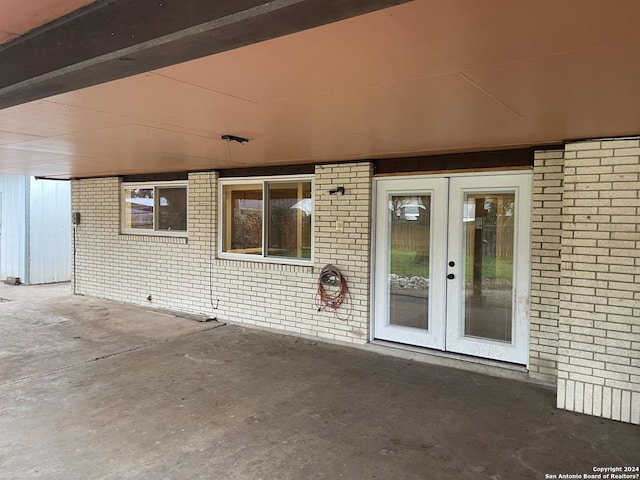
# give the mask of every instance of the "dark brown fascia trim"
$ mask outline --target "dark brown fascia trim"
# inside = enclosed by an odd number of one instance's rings
[[[564,150],[567,142],[566,141],[562,143],[548,144],[536,145],[535,147],[531,147],[536,151],[543,151],[560,150]]]
[[[299,165],[293,165],[273,166],[259,167],[239,168],[218,170],[220,178],[243,177],[268,176],[283,175],[301,175],[314,174],[315,170],[315,164],[303,164]]]
[[[248,45],[408,2],[413,0],[216,0],[100,0],[95,3],[0,46],[0,64],[8,67],[0,69],[0,109],[141,73]]]
[[[302,164],[298,165],[271,166],[211,170],[206,170],[200,169],[192,171],[150,173],[122,175],[109,175],[105,177],[117,177],[121,178],[122,182],[129,183],[156,182],[167,181],[183,181],[188,180],[189,173],[199,173],[215,171],[218,172],[220,178],[243,177],[269,176],[282,175],[304,175],[313,174],[315,170],[315,164]],[[83,177],[73,178],[76,180],[92,178],[105,178],[103,175],[96,177]]]
[[[193,171],[199,173],[209,171],[217,171],[220,178],[289,175],[305,175],[314,173],[316,165],[326,165],[371,162],[376,175],[438,171],[451,171],[508,168],[526,168],[533,167],[534,152],[540,150],[562,149],[564,145],[550,145],[542,147],[538,146],[528,148],[492,151],[460,153],[439,155],[382,159],[339,160],[328,162],[288,165],[207,170],[201,169]],[[136,174],[119,176],[125,182],[186,180],[190,171],[175,172]],[[72,179],[113,177],[117,175],[90,177],[80,177]]]
[[[380,175],[402,173],[477,169],[523,167],[533,167],[534,153],[537,148],[530,148],[507,150],[451,154],[374,160],[375,174]]]
[[[130,175],[126,175],[120,176],[122,182],[137,182],[135,183],[144,182],[176,181],[184,181],[188,180],[188,172],[173,172],[171,173],[143,174]]]
[[[533,167],[534,151],[539,149],[539,147],[494,151],[461,153],[453,154],[385,159],[367,159],[314,163],[308,164],[226,169],[218,170],[220,178],[262,176],[308,174],[313,174],[317,165],[325,165],[368,162],[373,163],[375,174],[406,173],[451,170],[468,170],[522,167]],[[555,146],[544,148],[546,149],[562,147]]]

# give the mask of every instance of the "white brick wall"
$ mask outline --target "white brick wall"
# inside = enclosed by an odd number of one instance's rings
[[[295,266],[217,259],[218,184],[216,173],[198,173],[189,175],[189,239],[120,235],[120,183],[114,178],[73,181],[72,188],[72,210],[82,213],[82,222],[77,231],[77,292],[146,306],[150,294],[156,307],[217,316],[221,319],[349,342],[365,343],[369,337],[372,166],[367,162],[317,166],[315,180],[314,266]],[[539,151],[535,156],[533,189],[530,354],[530,376],[547,382],[557,382],[557,404],[559,408],[640,424],[640,263],[640,138],[572,143],[563,150]],[[347,322],[315,309],[314,300],[318,271],[329,262],[339,267],[346,275],[352,295],[352,314]],[[326,195],[328,190],[344,186],[346,195]],[[220,299],[219,310],[213,311],[211,301]],[[342,232],[336,230],[336,221],[342,221]]]
[[[317,166],[315,176],[316,204],[315,231],[316,235],[315,252],[315,263],[318,270],[328,263],[336,265],[347,277],[353,305],[352,316],[347,327],[339,329],[345,333],[335,336],[341,340],[365,343],[369,339],[370,267],[371,222],[372,166],[369,162]],[[329,195],[325,193],[339,186],[345,187],[345,196]],[[336,224],[338,220],[343,222],[343,232],[336,232]],[[324,317],[330,314],[322,313]]]
[[[120,181],[116,178],[77,180],[72,183],[72,209],[81,213],[83,222],[77,228],[77,280],[76,289],[78,293],[148,306],[147,297],[151,294],[153,306],[197,314],[217,315],[220,319],[349,342],[365,343],[368,337],[369,321],[369,262],[371,194],[371,164],[365,162],[316,167],[315,226],[315,266],[297,266],[217,259],[217,176],[214,172],[189,174],[189,238],[149,237],[120,234]],[[316,311],[314,300],[318,272],[327,263],[333,263],[345,273],[352,296],[353,307],[351,317],[346,321],[339,320],[331,313]],[[329,196],[324,193],[338,184],[345,187],[345,196]],[[344,221],[343,232],[335,232],[335,219]],[[219,308],[215,311],[211,305],[219,299]],[[213,258],[209,268],[212,250]]]
[[[581,142],[566,145],[565,153],[560,282],[558,350],[558,384],[557,403],[559,408],[640,424],[640,292],[638,288],[640,277],[640,138]]]
[[[530,318],[530,377],[555,384],[557,373],[558,333],[560,269],[561,263],[562,207],[564,168],[564,150],[551,150],[535,152],[533,178],[531,285]]]

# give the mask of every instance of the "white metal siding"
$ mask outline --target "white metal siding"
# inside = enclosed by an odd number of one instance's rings
[[[0,223],[0,280],[4,280],[8,276],[17,276],[24,280],[26,275],[26,264],[25,260],[26,240],[26,195],[29,178],[22,176],[0,175],[1,214]]]
[[[49,283],[70,280],[70,244],[71,240],[70,201],[70,181],[38,180],[32,177],[30,181],[30,193],[29,197],[30,207],[29,271],[27,281],[32,284]]]

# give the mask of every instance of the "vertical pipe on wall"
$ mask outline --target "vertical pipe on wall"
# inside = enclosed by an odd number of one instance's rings
[[[73,231],[73,295],[77,295],[77,240],[76,232],[77,226],[75,223],[72,227]]]

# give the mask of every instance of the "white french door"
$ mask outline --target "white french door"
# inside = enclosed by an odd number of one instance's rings
[[[427,176],[376,180],[376,230],[373,334],[379,339],[516,363],[526,364],[528,353],[528,319],[530,224],[530,174],[501,174],[440,177]]]

